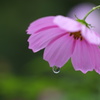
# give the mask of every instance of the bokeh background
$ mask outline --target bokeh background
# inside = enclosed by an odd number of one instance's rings
[[[32,51],[28,49],[28,44],[27,40],[29,36],[29,35],[26,34],[26,30],[30,23],[35,20],[41,17],[55,15],[62,15],[66,16],[67,15],[72,17],[71,13],[70,15],[72,8],[82,3],[92,3],[92,5],[98,5],[100,4],[100,0],[3,0],[1,1],[0,2],[0,100],[100,100],[100,75],[95,72],[95,71],[84,74],[83,73],[79,71],[75,71],[72,66],[71,61],[70,61],[64,65],[61,69],[59,74],[54,74],[52,70],[52,69],[47,62],[43,60],[43,50],[37,53],[33,53]],[[100,27],[100,15],[97,22],[93,22],[98,26],[99,25]],[[98,14],[95,17],[91,16],[93,20],[93,21],[97,19],[96,17]],[[84,10],[87,7],[83,7]],[[81,8],[77,8],[77,12],[79,9]],[[100,9],[98,12],[100,13]],[[73,11],[72,14],[74,15]]]

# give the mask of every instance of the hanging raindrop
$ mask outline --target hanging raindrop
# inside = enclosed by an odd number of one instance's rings
[[[58,74],[60,72],[60,68],[55,66],[52,68],[52,69],[55,74]]]

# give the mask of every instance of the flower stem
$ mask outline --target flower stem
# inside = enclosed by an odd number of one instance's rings
[[[95,7],[94,7],[87,13],[83,19],[84,20],[86,20],[87,16],[92,12],[97,9],[100,9],[100,5],[99,5]]]

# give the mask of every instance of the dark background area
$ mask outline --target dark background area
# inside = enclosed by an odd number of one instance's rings
[[[100,100],[100,75],[93,71],[94,72],[88,72],[87,74],[83,74],[83,73],[79,71],[75,71],[72,66],[70,61],[63,67],[61,68],[61,72],[58,74],[54,74],[52,70],[47,62],[43,60],[42,55],[43,57],[43,50],[37,53],[33,53],[32,51],[28,49],[28,44],[27,40],[29,36],[29,35],[26,34],[26,30],[31,22],[37,19],[45,16],[58,15],[67,15],[73,7],[81,3],[88,2],[98,5],[100,4],[100,0],[22,0],[24,1],[16,0],[4,0],[0,2],[0,100]]]

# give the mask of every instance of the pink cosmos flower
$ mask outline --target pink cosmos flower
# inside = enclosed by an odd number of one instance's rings
[[[34,51],[32,52],[37,52],[40,50],[45,48],[43,57],[44,59],[44,60],[48,61],[51,67],[56,66],[59,68],[60,68],[71,58],[72,63],[75,70],[79,70],[85,73],[89,71],[95,70],[96,72],[100,74],[100,50],[98,46],[99,44],[100,46],[100,36],[95,32],[89,28],[79,22],[64,16],[59,15],[57,16],[50,16],[42,18],[39,19],[31,23],[27,30],[27,34],[30,34],[30,36],[28,40],[29,44],[29,49],[31,49]]]

